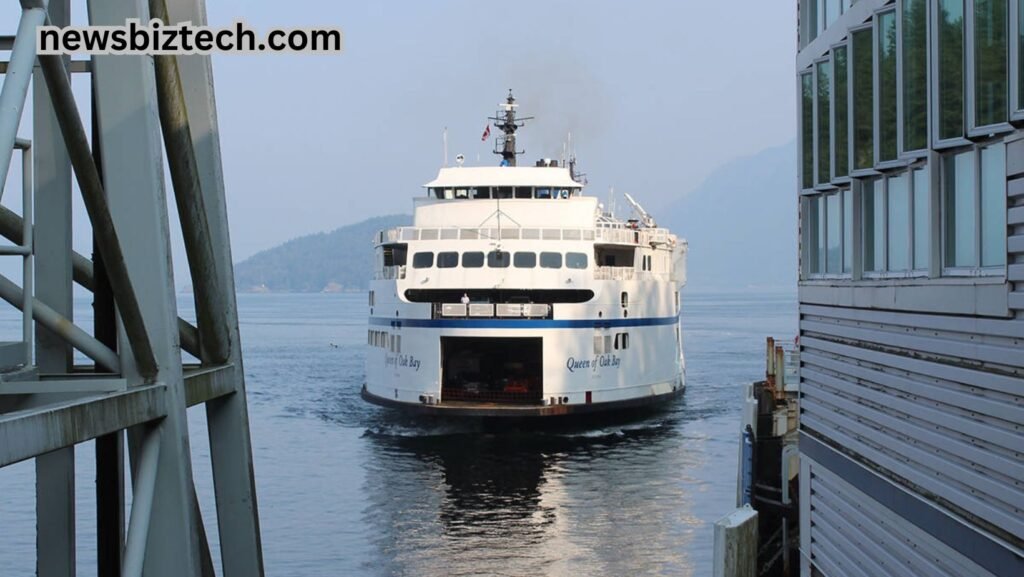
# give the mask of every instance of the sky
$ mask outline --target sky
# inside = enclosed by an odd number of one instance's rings
[[[295,237],[332,229],[380,214],[411,213],[411,200],[443,163],[442,133],[447,126],[449,158],[464,153],[467,165],[494,165],[499,160],[479,136],[510,87],[519,100],[521,114],[536,116],[518,135],[524,165],[542,157],[559,157],[569,132],[591,193],[606,198],[609,188],[631,193],[653,213],[699,186],[715,169],[734,159],[791,141],[795,135],[795,84],[796,2],[735,1],[525,1],[503,4],[466,0],[426,2],[208,0],[209,24],[223,27],[239,19],[263,33],[272,27],[336,26],[344,32],[344,51],[333,55],[215,55],[214,74],[234,259],[238,261]],[[0,25],[11,34],[18,14],[13,4],[0,10]],[[185,284],[186,265],[176,242],[176,284]],[[88,233],[86,224],[75,231],[75,246],[87,253]],[[80,104],[87,102],[88,80],[75,78]],[[74,20],[84,23],[85,2],[73,1]],[[75,222],[88,222],[78,201]],[[21,186],[13,173],[8,190]],[[12,193],[3,202],[18,209]],[[30,134],[30,115],[20,133]]]

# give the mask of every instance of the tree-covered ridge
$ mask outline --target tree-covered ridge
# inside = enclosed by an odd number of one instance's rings
[[[278,246],[261,252],[235,265],[236,286],[239,291],[299,292],[346,291],[366,290],[372,273],[373,259],[372,237],[378,230],[411,224],[411,217],[407,215],[390,215],[370,219],[325,233],[312,234],[294,239]]]

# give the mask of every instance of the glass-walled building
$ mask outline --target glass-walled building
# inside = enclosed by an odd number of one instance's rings
[[[801,549],[803,575],[1024,575],[1024,0],[799,0],[797,69],[800,225],[801,467]]]

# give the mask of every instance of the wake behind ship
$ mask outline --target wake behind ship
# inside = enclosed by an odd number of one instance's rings
[[[517,105],[511,93],[492,121],[503,132],[496,140],[495,152],[503,157],[499,167],[443,167],[435,180],[424,185],[428,194],[414,200],[414,225],[379,232],[374,238],[376,262],[369,293],[368,350],[363,398],[376,404],[427,413],[479,417],[538,417],[634,408],[670,400],[685,389],[685,373],[679,317],[680,290],[685,283],[686,242],[660,227],[628,194],[635,218],[619,220],[593,197],[583,195],[584,181],[575,172],[575,161],[542,160],[529,167],[516,166],[516,131],[528,119],[516,119]]]

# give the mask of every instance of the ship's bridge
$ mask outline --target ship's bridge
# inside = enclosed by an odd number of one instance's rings
[[[526,199],[549,200],[566,199],[580,195],[582,184],[573,179],[569,168],[557,166],[557,161],[541,161],[540,166],[528,167],[469,167],[441,168],[436,179],[424,185],[427,189],[429,198],[445,200],[490,199]]]

